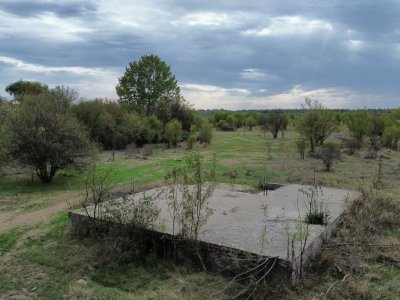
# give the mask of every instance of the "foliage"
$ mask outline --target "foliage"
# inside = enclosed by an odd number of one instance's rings
[[[272,133],[273,137],[273,138],[277,138],[278,134],[278,133],[281,129],[282,133],[286,128],[288,123],[288,119],[287,114],[284,113],[280,110],[272,110],[266,117],[264,127]]]
[[[308,224],[316,224],[325,225],[328,223],[330,216],[329,211],[326,210],[324,206],[323,201],[318,198],[323,196],[322,188],[318,185],[315,176],[315,168],[314,170],[314,178],[312,184],[301,189],[300,191],[303,195],[303,200],[307,208],[307,212],[304,221]]]
[[[210,145],[212,137],[213,136],[212,129],[211,125],[208,123],[204,123],[200,129],[198,135],[198,139],[200,143],[204,143],[204,146]]]
[[[250,129],[248,130],[252,131],[253,127],[257,125],[257,122],[255,118],[251,116],[248,116],[245,120],[245,125]]]
[[[299,121],[297,125],[297,130],[304,138],[308,140],[312,153],[317,145],[322,145],[328,136],[332,133],[336,126],[332,113],[316,100],[311,99],[313,98],[306,97],[305,102],[306,110]]]
[[[385,127],[385,121],[382,115],[376,112],[372,113],[369,113],[368,117],[368,121],[366,129],[366,133],[370,141],[371,146],[374,151],[375,151],[379,150],[383,135]]]
[[[12,113],[8,124],[10,134],[11,156],[24,164],[32,166],[42,183],[49,183],[52,179],[58,170],[70,167],[78,167],[85,163],[85,159],[91,155],[92,148],[85,130],[76,119],[67,113],[68,108],[65,99],[58,94],[52,92],[48,92],[38,95],[34,95],[24,96],[22,103]]]
[[[144,113],[148,115],[155,113],[157,105],[158,105],[161,98],[164,97],[171,95],[179,95],[179,89],[176,78],[171,72],[170,67],[156,55],[143,55],[138,61],[130,62],[124,75],[119,79],[119,83],[116,87],[116,92],[120,98],[120,102],[129,106],[134,110],[140,113]],[[164,98],[163,101],[168,101],[171,99]]]
[[[177,120],[173,119],[166,124],[164,137],[168,144],[168,147],[172,146],[175,147],[177,146],[178,142],[180,142],[182,138],[182,127],[181,123]]]
[[[358,110],[355,112],[350,114],[347,119],[347,124],[348,128],[352,135],[358,142],[358,149],[361,147],[362,141],[367,132],[368,120],[368,113],[366,109],[362,109],[364,110]]]
[[[21,80],[8,85],[5,89],[5,91],[9,93],[10,95],[14,96],[15,100],[21,101],[24,95],[38,95],[43,93],[48,92],[48,86],[39,82],[25,81]]]
[[[400,139],[400,109],[396,109],[391,111],[386,121],[385,130],[384,128],[383,137],[383,142],[385,146],[394,150],[398,150],[398,143]]]
[[[83,101],[71,107],[71,111],[87,128],[93,141],[102,145],[106,149],[123,149],[128,145],[133,143],[137,146],[141,146],[147,143],[158,143],[162,141],[163,135],[163,124],[154,114],[148,117],[139,115],[135,112],[129,112],[123,107],[117,103],[100,99],[95,99],[90,101]]]
[[[396,150],[398,149],[398,145],[400,138],[400,126],[398,125],[393,125],[386,127],[384,130],[383,137],[383,141],[385,146],[394,150]]]
[[[116,125],[116,118],[110,113],[109,113],[107,108],[108,104],[101,99],[96,99],[89,101],[82,101],[77,104],[73,105],[70,110],[75,115],[78,120],[84,124],[89,133],[92,140],[103,145],[106,149],[110,149],[112,145],[110,137]]]
[[[221,120],[217,123],[217,127],[219,130],[226,131],[235,131],[236,129],[236,128],[233,122],[229,123],[229,122],[225,120]]]
[[[234,131],[241,127],[246,126],[251,130],[255,126],[257,125],[258,121],[258,117],[256,114],[252,113],[235,112],[231,112],[224,110],[220,110],[215,112],[213,116],[210,118],[210,122],[213,123],[216,128],[222,131]]]
[[[159,143],[162,141],[162,137],[163,125],[161,121],[154,115],[153,115],[145,119],[145,139],[147,143]]]
[[[327,142],[321,146],[319,153],[319,157],[322,161],[324,164],[326,171],[330,171],[332,167],[333,161],[334,160],[340,158],[340,151],[338,148],[337,144],[334,142]]]
[[[205,166],[205,163],[199,153],[194,153],[184,157],[184,165],[179,168],[175,168],[171,170],[167,177],[170,181],[170,185],[168,197],[168,205],[173,221],[177,219],[180,230],[180,235],[184,238],[196,241],[201,228],[207,223],[208,219],[213,212],[208,206],[208,200],[212,195],[215,188],[216,172],[216,164],[215,155],[210,167]],[[177,189],[181,194],[181,199],[178,199]]]
[[[156,229],[158,218],[160,213],[160,209],[157,204],[157,199],[160,195],[149,195],[144,192],[140,195],[133,195],[122,197],[122,199],[113,199],[105,205],[105,218],[114,222],[127,225],[135,230],[152,229]]]

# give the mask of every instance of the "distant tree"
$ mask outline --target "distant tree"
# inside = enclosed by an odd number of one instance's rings
[[[164,97],[171,95],[179,95],[179,89],[176,78],[171,72],[170,67],[156,55],[144,55],[137,61],[131,62],[127,68],[125,74],[119,79],[119,83],[116,87],[116,91],[119,97],[119,101],[137,112],[149,115],[154,114],[158,103],[158,101]]]
[[[105,103],[103,99],[93,99],[95,100],[82,101],[76,104],[71,107],[71,111],[76,117],[80,121],[84,124],[88,131],[92,140],[98,143],[104,143],[104,134],[109,133],[108,126],[114,127],[113,125],[114,121],[112,115],[108,113],[106,108],[107,104]]]
[[[382,115],[377,112],[373,112],[375,113],[369,113],[368,116],[368,121],[366,130],[366,134],[368,137],[370,141],[371,146],[375,151],[379,150],[380,144],[381,144],[385,128],[385,120]]]
[[[5,89],[5,91],[14,97],[14,99],[20,101],[24,95],[37,95],[48,91],[48,86],[39,82],[25,81],[21,80],[8,85]]]
[[[211,143],[212,135],[212,126],[208,123],[204,123],[200,129],[198,135],[198,141],[199,139],[200,143],[204,143],[204,146],[206,146],[210,144]]]
[[[387,118],[385,127],[383,135],[383,141],[385,146],[394,150],[398,150],[398,144],[400,140],[400,109],[393,109],[389,114],[388,118]]]
[[[400,140],[400,126],[394,125],[389,126],[385,127],[383,135],[383,139],[384,143],[385,146],[394,150],[397,150],[398,148],[398,144]]]
[[[167,142],[169,148],[171,145],[176,148],[178,141],[179,143],[182,139],[182,125],[178,120],[174,119],[173,119],[166,124],[165,129],[165,139]]]
[[[78,101],[79,97],[79,93],[75,90],[71,88],[64,86],[57,86],[49,90],[49,94],[50,92],[56,100],[62,103],[67,107],[68,107],[74,102]]]
[[[368,125],[368,114],[367,110],[363,109],[364,110],[358,110],[355,112],[350,114],[347,119],[347,125],[349,130],[351,134],[356,140],[358,143],[358,149],[361,147],[363,138],[366,134],[367,129]]]
[[[285,112],[281,127],[281,137],[284,138],[285,133],[289,124],[289,118],[287,114]]]
[[[326,139],[333,131],[336,127],[335,121],[333,117],[331,112],[316,100],[308,97],[305,100],[305,108],[307,109],[303,114],[299,120],[297,126],[297,130],[304,138],[308,140],[310,147],[310,151],[314,153],[316,145],[322,145]]]
[[[182,124],[183,130],[189,131],[191,126],[194,121],[194,111],[182,96],[178,94],[171,93],[167,95],[162,96],[158,102],[157,102],[155,114],[164,124],[173,119],[179,120]]]
[[[303,138],[302,138],[296,141],[296,143],[297,149],[301,159],[304,159],[305,158],[305,154],[306,146],[307,144],[305,139]]]
[[[259,118],[259,125],[263,133],[265,139],[266,134],[268,130],[267,121],[267,115],[265,114],[261,114]]]
[[[219,110],[214,113],[213,118],[214,126],[218,126],[217,124],[221,121],[225,121],[227,118],[229,114],[227,111],[223,110]]]
[[[253,131],[252,130],[257,124],[257,120],[252,116],[248,116],[245,120],[245,124],[249,129],[249,131]]]
[[[233,120],[236,128],[239,128],[245,125],[245,119],[246,117],[244,113],[238,112],[234,112],[233,115]]]
[[[80,124],[72,115],[67,113],[68,108],[60,95],[56,96],[55,93],[49,92],[36,95],[25,95],[20,106],[15,109],[11,115],[8,124],[11,135],[11,148],[10,152],[12,156],[20,161],[24,164],[32,166],[42,183],[50,183],[57,171],[69,167],[78,167],[85,163],[85,159],[91,155],[92,150],[86,130]]]
[[[280,110],[272,110],[267,116],[265,121],[265,125],[272,134],[274,139],[278,137],[278,132],[281,130],[285,130],[288,122],[288,118],[287,115]]]

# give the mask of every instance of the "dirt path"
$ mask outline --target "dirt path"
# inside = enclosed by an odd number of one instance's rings
[[[48,201],[49,205],[45,205],[47,206],[31,212],[17,209],[12,211],[0,212],[0,234],[7,231],[20,226],[29,225],[33,225],[42,222],[47,222],[57,213],[61,211],[67,211],[68,207],[67,201],[69,201],[74,198],[74,194],[70,192],[62,193],[63,194],[58,193],[46,199],[46,203]]]

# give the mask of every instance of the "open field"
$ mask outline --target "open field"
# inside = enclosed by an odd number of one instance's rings
[[[183,266],[177,266],[149,257],[148,261],[123,263],[108,253],[106,248],[91,239],[78,240],[68,236],[67,211],[68,206],[78,207],[83,174],[72,172],[57,175],[52,184],[43,186],[29,175],[10,176],[0,179],[0,298],[36,298],[157,299],[225,299],[234,297],[242,289],[238,283],[225,288],[230,280]],[[358,220],[350,209],[348,221],[338,235],[327,244],[321,255],[310,267],[309,274],[297,287],[275,287],[267,293],[275,298],[303,299],[316,298],[372,298],[395,299],[400,293],[400,221],[390,224],[393,202],[399,208],[400,152],[383,150],[381,181],[384,189],[368,193],[364,201],[372,206],[359,204],[359,213],[365,213],[366,225],[359,222],[360,232],[353,222]],[[217,160],[217,180],[222,183],[247,185],[254,188],[263,176],[270,182],[295,183],[311,183],[315,170],[318,183],[324,186],[357,190],[361,187],[368,190],[370,185],[377,180],[379,165],[378,160],[365,160],[363,150],[352,156],[343,155],[330,172],[323,171],[322,163],[311,158],[300,159],[295,147],[296,133],[289,131],[284,138],[272,139],[269,134],[266,138],[256,127],[252,132],[215,132],[212,144],[207,149],[197,144],[196,149],[205,157],[210,158],[215,152]],[[182,147],[177,149],[154,149],[153,154],[145,160],[139,154],[130,158],[123,152],[116,152],[115,160],[111,162],[111,152],[104,152],[99,155],[100,169],[112,168],[115,172],[116,191],[128,191],[133,181],[138,188],[160,184],[170,168],[181,163],[181,157],[190,152]],[[343,130],[332,135],[332,140],[345,136],[347,132]],[[229,174],[236,171],[237,176],[232,182]]]

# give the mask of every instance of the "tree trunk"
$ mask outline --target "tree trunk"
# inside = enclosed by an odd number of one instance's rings
[[[42,184],[46,184],[51,182],[58,168],[56,165],[51,164],[50,166],[50,170],[48,170],[48,167],[45,163],[41,165],[36,167],[36,174],[40,180]]]

